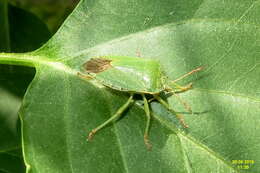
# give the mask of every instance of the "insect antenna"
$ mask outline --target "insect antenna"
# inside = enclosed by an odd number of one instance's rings
[[[186,77],[194,73],[202,70],[203,68],[204,67],[199,67],[189,72],[178,78],[173,81],[170,82],[174,83],[178,81],[181,80]]]

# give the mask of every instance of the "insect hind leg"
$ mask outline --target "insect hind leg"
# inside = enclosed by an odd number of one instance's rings
[[[98,131],[104,127],[108,124],[119,118],[126,109],[134,102],[133,98],[133,94],[131,94],[131,95],[125,104],[120,107],[115,114],[103,123],[91,131],[88,136],[88,141],[90,141],[96,133]]]

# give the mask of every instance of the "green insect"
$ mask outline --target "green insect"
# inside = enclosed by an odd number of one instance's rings
[[[177,96],[176,92],[183,92],[189,90],[192,86],[192,84],[188,84],[187,86],[179,86],[176,82],[186,77],[191,74],[196,72],[202,70],[202,66],[188,73],[173,81],[168,81],[162,70],[159,62],[155,60],[150,59],[146,59],[138,57],[116,56],[101,56],[103,57],[92,58],[85,63],[84,62],[82,73],[78,73],[79,76],[86,79],[94,79],[103,85],[112,89],[120,91],[129,93],[129,98],[126,103],[119,108],[117,112],[106,121],[91,131],[88,136],[88,140],[91,140],[95,133],[104,127],[108,124],[119,118],[122,113],[134,102],[134,95],[141,95],[143,100],[144,110],[147,117],[146,127],[144,134],[144,142],[148,149],[152,148],[150,142],[149,144],[148,133],[150,124],[151,114],[150,116],[149,100],[147,100],[147,97],[152,98],[152,100],[156,100],[159,102],[171,112],[176,115],[182,125],[186,128],[188,127],[184,121],[182,115],[178,113],[169,107],[168,103],[161,98],[160,95],[163,92],[171,92],[185,107],[190,113],[191,111],[189,106]],[[174,89],[170,86],[174,85]]]

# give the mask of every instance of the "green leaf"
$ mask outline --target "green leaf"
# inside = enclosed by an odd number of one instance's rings
[[[22,101],[22,97],[24,94],[35,73],[34,69],[26,67],[6,65],[0,65],[0,141],[0,172],[16,172],[14,173],[25,172],[25,167],[22,156],[21,147],[20,126],[20,122],[17,114]],[[6,51],[21,52],[30,51],[39,47],[50,37],[50,33],[44,24],[38,20],[35,16],[20,9],[8,5],[6,1],[0,1],[0,36],[1,40],[0,47],[0,51]],[[33,31],[37,30],[37,32]]]
[[[193,0],[175,1],[138,0],[130,1],[109,0],[99,1],[86,0],[81,2],[55,35],[41,48],[32,53],[16,55],[12,54],[0,54],[0,63],[15,63],[36,66],[36,75],[27,91],[20,114],[22,118],[23,145],[28,172],[32,173],[37,172],[149,172],[238,172],[242,171],[251,172],[260,172],[259,163],[260,159],[259,142],[259,125],[260,89],[259,46],[260,34],[259,25],[260,1],[222,1],[218,0],[206,1]],[[165,72],[170,79],[175,79],[199,66],[204,66],[205,70],[182,81],[183,84],[194,82],[194,89],[178,95],[192,105],[193,115],[186,112],[174,96],[167,100],[175,110],[183,113],[190,128],[186,130],[182,129],[174,116],[169,113],[158,103],[152,103],[153,119],[150,134],[150,140],[153,145],[152,151],[146,151],[143,140],[143,134],[145,127],[145,113],[138,101],[130,108],[118,122],[108,126],[97,134],[91,143],[86,141],[87,134],[94,128],[102,123],[112,115],[127,99],[128,95],[119,91],[114,91],[94,82],[80,79],[77,74],[83,63],[94,56],[109,55],[136,56],[137,52],[141,52],[141,57],[157,59],[162,65]],[[245,164],[246,160],[256,163]],[[236,164],[237,159],[244,164]]]

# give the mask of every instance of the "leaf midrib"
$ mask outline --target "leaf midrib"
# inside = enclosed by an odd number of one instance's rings
[[[41,68],[41,66],[47,66],[57,70],[65,72],[65,74],[72,75],[76,75],[78,71],[74,69],[73,69],[61,62],[56,61],[52,61],[48,59],[44,58],[40,56],[28,55],[25,53],[20,54],[0,53],[0,64],[1,62],[1,55],[6,58],[6,60],[16,59],[18,61],[23,61],[27,62],[32,63],[34,64],[36,69],[39,68]],[[251,100],[255,102],[260,102],[260,98],[249,96],[245,96],[247,95],[237,93],[229,92],[222,90],[217,90],[201,88],[194,88],[194,90],[205,91],[209,93],[217,93],[231,96],[236,97],[247,98],[245,99]]]

